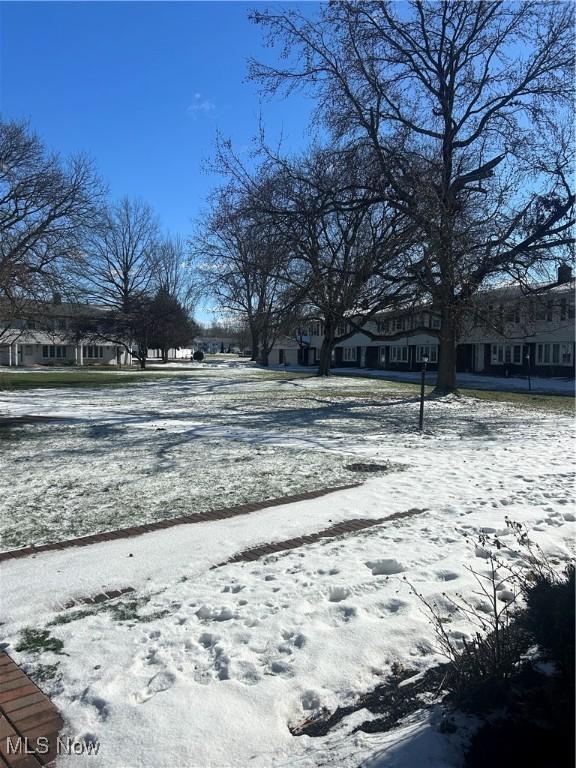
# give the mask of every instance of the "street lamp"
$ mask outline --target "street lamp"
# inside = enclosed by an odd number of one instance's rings
[[[427,354],[423,354],[422,359],[421,386],[420,399],[419,426],[419,431],[422,432],[423,430],[424,418],[424,404],[425,386],[426,368],[429,358]]]

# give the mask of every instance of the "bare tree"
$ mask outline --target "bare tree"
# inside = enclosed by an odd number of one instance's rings
[[[140,200],[123,199],[110,206],[101,225],[86,242],[87,264],[80,277],[86,296],[99,304],[129,313],[134,302],[147,292],[153,283],[154,269],[159,232],[158,220],[148,205]]]
[[[71,266],[84,261],[80,245],[88,232],[98,225],[105,191],[93,168],[92,164],[85,156],[75,156],[64,162],[58,155],[49,153],[39,138],[31,131],[26,123],[1,121],[0,126],[0,295],[4,319],[21,315],[22,305],[30,299],[44,299],[54,292],[63,293],[71,288],[68,278]]]
[[[574,194],[569,185],[572,145],[574,41],[574,4],[554,2],[467,2],[463,1],[390,3],[382,2],[340,2],[323,6],[318,19],[296,10],[253,12],[252,19],[267,28],[270,42],[282,45],[283,63],[276,68],[252,62],[251,74],[269,92],[304,87],[318,98],[317,117],[327,125],[336,141],[370,146],[381,173],[376,193],[412,219],[421,234],[421,247],[410,264],[415,279],[430,297],[441,316],[438,391],[447,392],[456,388],[455,351],[460,323],[474,293],[494,275],[525,275],[542,260],[565,258],[564,249],[572,245]]]
[[[157,291],[161,291],[174,298],[192,315],[199,299],[200,289],[197,283],[193,264],[187,251],[185,241],[179,236],[167,236],[159,241],[153,253],[152,264],[152,278]]]
[[[290,291],[284,276],[285,246],[269,219],[258,217],[252,200],[245,196],[233,198],[229,188],[219,192],[215,197],[211,215],[192,245],[196,257],[199,273],[207,291],[217,300],[220,309],[248,325],[251,334],[252,358],[267,366],[269,353],[278,335],[289,326],[299,297]]]
[[[275,161],[280,181],[273,187],[275,194],[261,201],[291,257],[285,264],[284,279],[301,298],[307,314],[322,320],[323,340],[319,356],[319,375],[327,375],[330,370],[332,352],[337,343],[345,341],[358,331],[378,312],[395,305],[398,300],[413,290],[411,277],[404,269],[404,254],[410,249],[412,228],[408,226],[404,216],[392,207],[374,197],[369,185],[370,169],[365,165],[367,157],[359,152],[312,149],[299,159]]]
[[[138,360],[141,367],[145,367],[148,341],[151,331],[150,303],[152,299],[154,262],[159,230],[158,221],[149,206],[142,201],[125,198],[109,207],[100,226],[85,242],[86,262],[81,271],[75,273],[84,298],[108,310],[94,318],[89,313],[78,321],[78,333],[95,341],[108,341],[124,348]]]

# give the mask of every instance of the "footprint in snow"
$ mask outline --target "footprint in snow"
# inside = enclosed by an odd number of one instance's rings
[[[355,618],[357,615],[357,608],[350,606],[338,606],[339,615],[340,619],[345,622],[348,622],[351,618]]]
[[[314,711],[319,710],[320,706],[320,700],[319,696],[315,691],[311,690],[306,690],[302,695],[301,699],[301,703],[303,710]]]
[[[350,590],[344,587],[334,587],[330,589],[328,600],[331,602],[339,602],[347,598],[350,594]]]
[[[157,694],[171,688],[174,684],[176,678],[173,674],[165,670],[163,670],[154,675],[148,682],[147,687],[134,695],[136,702],[142,704]]]
[[[448,570],[441,570],[437,572],[436,571],[436,575],[440,581],[451,581],[459,578],[459,574]]]
[[[294,674],[290,665],[282,661],[273,661],[270,665],[270,672],[266,674],[277,675],[284,677],[292,677]]]
[[[223,621],[227,621],[234,618],[234,614],[229,608],[223,607],[219,609],[211,608],[204,604],[196,612],[197,617],[202,620],[209,620],[222,622]]]
[[[397,613],[408,607],[408,603],[402,600],[394,598],[382,604],[382,608],[388,613]]]

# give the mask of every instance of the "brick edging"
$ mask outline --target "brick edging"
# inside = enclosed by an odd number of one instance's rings
[[[411,508],[410,510],[394,513],[388,516],[370,519],[354,519],[346,520],[323,530],[310,534],[277,542],[260,545],[243,551],[222,562],[210,567],[212,569],[235,563],[255,561],[264,556],[297,548],[309,544],[314,543],[323,538],[330,538],[358,531],[388,522],[408,518],[427,511],[427,508]]]
[[[22,558],[44,552],[61,550],[73,547],[79,547],[119,539],[129,538],[158,530],[185,524],[195,524],[205,522],[212,522],[263,510],[268,508],[316,498],[340,491],[359,487],[363,483],[354,483],[346,485],[304,492],[297,494],[205,512],[186,516],[178,517],[101,533],[93,534],[64,541],[33,546],[8,551],[0,552],[0,562]]]
[[[13,660],[7,653],[0,651],[0,761],[11,768],[21,768],[48,765],[56,756],[58,734],[63,726],[63,719],[53,703]],[[18,749],[15,755],[9,747],[9,746]],[[25,752],[26,747],[30,753]]]

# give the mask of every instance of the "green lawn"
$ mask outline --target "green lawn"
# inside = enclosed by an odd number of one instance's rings
[[[84,387],[113,387],[153,380],[168,381],[185,377],[202,377],[216,375],[216,370],[207,368],[167,370],[158,365],[142,371],[134,369],[121,371],[98,368],[89,370],[72,368],[65,371],[40,370],[28,373],[0,373],[0,391],[24,390],[41,388]],[[310,373],[289,373],[274,371],[257,372],[251,373],[249,368],[240,377],[244,380],[262,380],[263,376],[268,379],[287,380],[311,377]]]
[[[52,372],[41,371],[32,373],[0,373],[0,390],[22,390],[40,388],[46,388],[110,386],[118,386],[133,383],[143,379],[143,374],[136,372],[127,373],[106,371],[98,369],[84,371],[76,370]],[[143,373],[146,378],[167,378],[159,375]]]
[[[562,395],[551,395],[511,392],[477,390],[468,390],[462,390],[461,394],[479,399],[500,402],[533,409],[540,409],[569,412],[574,410],[575,406],[575,401],[574,397]]]

